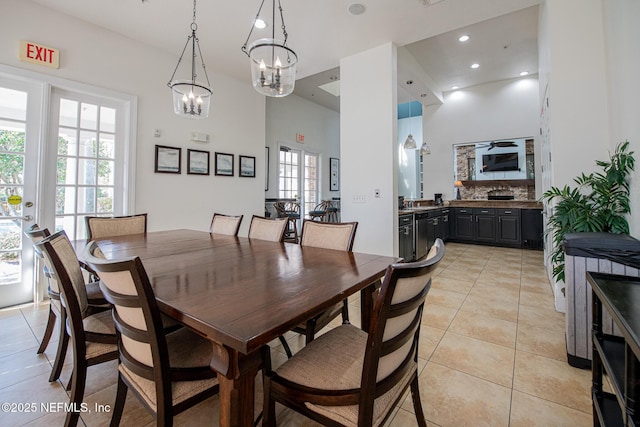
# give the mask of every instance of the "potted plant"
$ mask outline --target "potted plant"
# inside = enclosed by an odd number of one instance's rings
[[[566,185],[561,189],[554,186],[543,194],[542,200],[550,204],[554,202],[553,213],[549,216],[547,232],[552,234],[554,248],[551,257],[553,269],[553,277],[558,281],[564,281],[565,277],[564,267],[565,253],[562,245],[566,234],[576,232],[607,232],[617,234],[629,234],[629,226],[626,215],[630,213],[630,174],[634,169],[634,153],[629,151],[629,141],[617,145],[615,151],[610,157],[609,161],[596,161],[597,166],[602,167],[602,172],[595,172],[587,175],[583,174],[573,179],[579,187],[573,189]]]

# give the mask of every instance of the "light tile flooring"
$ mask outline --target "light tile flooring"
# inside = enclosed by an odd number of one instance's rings
[[[590,371],[572,368],[567,364],[564,343],[564,315],[555,311],[552,294],[543,266],[542,252],[457,244],[446,245],[446,256],[436,271],[425,309],[420,340],[420,390],[428,426],[591,426]],[[65,413],[52,411],[42,412],[40,403],[69,402],[63,384],[69,379],[71,366],[70,350],[60,382],[48,383],[48,378],[56,345],[52,342],[44,355],[35,355],[45,325],[48,307],[43,304],[0,310],[0,401],[18,405],[35,404],[35,412],[3,413],[0,417],[0,425],[62,425]],[[117,370],[116,361],[89,368],[85,399],[91,412],[83,414],[81,424],[88,426],[108,425],[111,413],[95,411],[96,405],[111,405],[114,399]],[[216,396],[176,417],[176,426],[218,425],[218,400]],[[154,425],[153,419],[130,392],[122,422],[122,426]],[[387,424],[393,427],[417,425],[410,398],[404,400]],[[277,419],[281,426],[312,426],[316,424],[288,410],[280,409]],[[274,341],[272,357],[275,366],[286,360],[280,346]],[[351,320],[358,325],[359,299],[350,298]],[[294,351],[302,346],[303,340],[294,334],[287,334],[288,339]]]

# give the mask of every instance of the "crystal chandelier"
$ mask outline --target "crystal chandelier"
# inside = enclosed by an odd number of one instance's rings
[[[208,117],[212,91],[196,33],[197,28],[196,19],[196,0],[193,0],[193,20],[191,26],[191,33],[186,42],[175,69],[168,84],[172,91],[174,113],[179,116],[198,119]],[[176,80],[175,77],[187,48],[191,44],[191,73],[188,79]],[[199,56],[206,83],[197,81],[196,61]]]
[[[288,36],[284,21],[282,8],[279,0],[277,0],[283,38],[275,39],[276,0],[272,0],[271,38],[263,38],[256,40],[247,46],[257,22],[263,22],[260,15],[265,0],[262,0],[261,4],[248,36],[241,50],[250,58],[250,63],[253,87],[261,94],[272,97],[283,97],[292,93],[295,85],[296,67],[298,59],[296,53],[286,45]]]

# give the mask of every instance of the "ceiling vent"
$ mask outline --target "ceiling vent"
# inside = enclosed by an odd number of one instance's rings
[[[441,2],[445,0],[420,0],[425,6],[432,5]]]

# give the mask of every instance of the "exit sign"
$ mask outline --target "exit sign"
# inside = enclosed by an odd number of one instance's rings
[[[45,46],[32,42],[21,40],[19,48],[19,59],[23,61],[37,64],[53,68],[59,68],[59,50]]]

